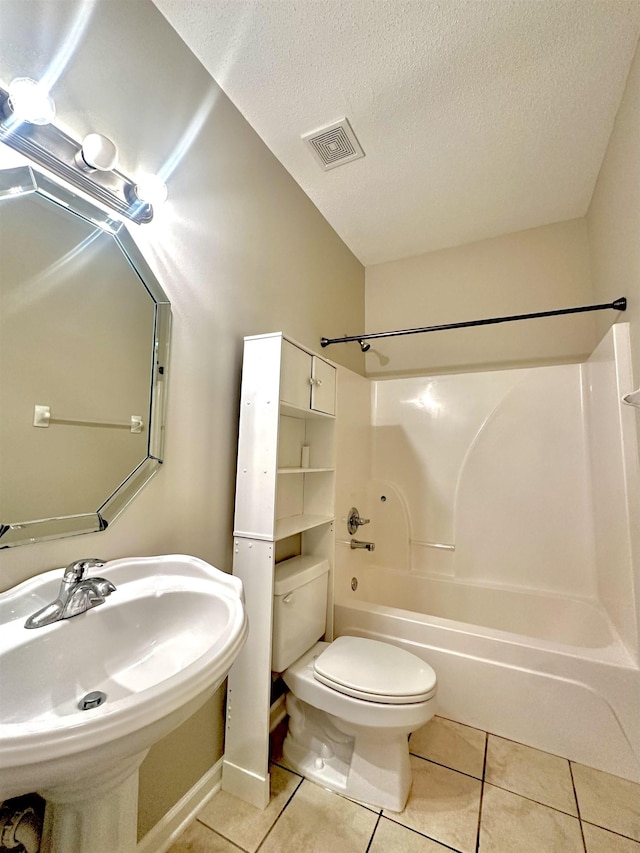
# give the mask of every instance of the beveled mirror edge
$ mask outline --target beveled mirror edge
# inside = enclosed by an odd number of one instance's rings
[[[164,457],[166,411],[169,370],[170,345],[172,317],[170,303],[156,303],[155,324],[154,338],[156,347],[153,369],[153,378],[150,404],[151,408],[149,421],[150,425],[148,451],[150,457],[162,462]]]
[[[124,223],[110,218],[102,209],[48,178],[40,172],[26,165],[0,169],[0,192],[1,197],[36,193],[65,208],[72,214],[88,220],[111,234],[155,303],[154,327],[149,414],[149,437],[147,447],[147,456],[95,512],[2,524],[0,520],[0,549],[105,530],[116,519],[157,472],[163,461],[168,372],[171,326],[171,305],[160,284]],[[9,183],[1,178],[5,173],[12,173]]]
[[[155,344],[151,369],[153,379],[152,383],[149,418],[150,425],[148,451],[149,456],[162,462],[164,457],[164,433],[166,398],[171,328],[171,306],[157,279],[132,236],[125,227],[114,235],[114,239],[136,274],[155,302],[154,337]]]
[[[30,194],[37,191],[37,186],[32,168],[25,166],[0,169],[0,198],[9,197],[15,197]]]
[[[106,526],[97,512],[70,516],[64,516],[4,525],[0,525],[0,549],[27,544],[100,531]]]
[[[101,524],[100,529],[105,529],[118,517],[141,490],[158,471],[162,464],[161,460],[148,456],[129,476],[98,510],[97,516]]]
[[[4,188],[2,195],[6,200],[11,197],[35,192],[46,199],[67,209],[70,213],[96,225],[113,234],[124,228],[124,224],[121,220],[113,219],[101,208],[92,202],[80,196],[31,166],[26,165],[7,168],[0,167],[0,190]],[[11,187],[7,187],[6,178],[1,178],[7,174],[13,175],[10,179]],[[23,173],[22,183],[16,183],[19,179],[19,173]]]

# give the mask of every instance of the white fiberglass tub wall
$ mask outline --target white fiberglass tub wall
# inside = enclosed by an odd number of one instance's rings
[[[585,389],[589,458],[592,489],[593,517],[597,574],[597,597],[602,603],[625,644],[636,660],[640,660],[638,625],[640,616],[640,467],[636,428],[640,410],[620,402],[632,386],[632,371],[629,323],[614,325],[583,368],[583,384]]]
[[[348,536],[337,536],[335,595],[336,632],[385,637],[419,652],[438,670],[440,707],[445,715],[630,778],[638,778],[640,684],[637,665],[634,544],[637,540],[637,452],[632,411],[621,411],[619,393],[630,381],[627,327],[624,323],[611,330],[588,364],[433,377],[413,377],[373,383],[369,471],[361,455],[350,456],[340,448],[367,447],[361,403],[367,382],[349,375],[340,394],[337,489],[339,514],[345,514],[356,497],[361,514],[373,520],[358,535],[376,542],[373,554],[348,549]],[[355,576],[359,589],[350,589]]]
[[[378,532],[373,563],[400,568],[394,555],[397,539],[409,540],[409,565],[403,566],[412,571],[469,582],[594,598],[597,590],[595,553],[588,475],[588,454],[583,418],[580,364],[379,381],[373,387],[373,478],[394,484],[407,510],[406,529],[387,523],[396,496],[382,502],[374,487],[374,511]]]

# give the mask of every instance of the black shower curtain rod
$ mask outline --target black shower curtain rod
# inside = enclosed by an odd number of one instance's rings
[[[541,312],[482,319],[416,328],[332,338],[322,337],[320,343],[323,348],[335,343],[358,342],[365,353],[371,346],[363,341],[368,340],[437,331],[456,329],[509,322],[519,320],[531,319],[609,309],[625,311],[627,306],[627,301],[624,296],[609,303],[607,303]]]

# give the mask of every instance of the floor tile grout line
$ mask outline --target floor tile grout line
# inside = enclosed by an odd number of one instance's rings
[[[381,812],[377,815],[377,819],[370,838],[368,843],[366,849],[365,853],[369,853],[376,831],[380,822],[382,818],[382,814]]]
[[[485,731],[485,738],[484,751],[482,773],[482,782],[484,783],[486,775],[486,770],[488,759],[489,734],[489,733]]]
[[[476,776],[472,774],[468,773],[433,760],[417,754],[415,753],[409,753],[414,757],[428,762],[435,765],[459,774],[477,781],[482,781],[482,777]]]
[[[210,831],[217,835],[236,848],[244,853],[251,853],[251,850],[247,848],[242,846],[225,835],[223,833],[213,829],[205,824]]]
[[[463,771],[451,766],[420,755],[415,753],[410,753],[411,757],[419,758],[442,768],[447,769],[465,776],[469,778],[474,779],[478,781],[482,781],[482,775],[477,775]]]
[[[259,853],[263,845],[281,818],[284,812],[291,802],[305,780],[305,777],[299,776],[300,781],[278,815],[276,819],[263,838],[256,849],[255,853]],[[368,851],[372,841],[378,824],[382,816],[382,812],[381,811],[376,814],[376,824],[370,838],[366,849]],[[365,809],[371,812],[371,809],[367,809],[367,807],[359,804],[352,800],[349,801],[355,805]],[[339,797],[342,796],[336,792],[330,792]],[[318,783],[312,782],[315,786]],[[244,851],[244,853],[248,853],[248,851]],[[328,788],[323,790],[329,790]]]
[[[280,811],[273,823],[269,828],[265,835],[259,843],[255,850],[256,853],[261,849],[266,840],[269,836],[282,817],[283,814],[300,788],[304,780],[304,777],[298,776],[299,780],[293,791]],[[293,774],[297,776],[299,774]]]
[[[583,846],[585,853],[588,853],[586,845],[579,803],[575,783],[571,761],[568,761],[569,767],[569,771],[573,790],[577,814],[578,815],[580,830]]]
[[[576,803],[576,807],[579,819],[582,820],[582,816],[580,810],[579,802],[573,772],[572,762],[569,759],[569,770],[575,799]]]
[[[214,829],[204,822],[198,818],[194,820],[202,826],[208,831],[221,838],[225,841],[229,843],[235,848],[243,853],[249,853],[245,848],[239,845],[235,842],[228,838],[220,832]]]
[[[222,832],[212,827],[197,817],[196,820],[204,826],[208,830],[226,841],[236,847],[244,853],[250,853],[247,849],[231,839]]]
[[[418,830],[413,827],[403,823],[399,820],[381,813],[380,817],[389,821],[419,836],[435,843],[454,853],[463,853],[457,848],[452,847],[442,840]]]
[[[527,800],[543,807],[547,808],[571,818],[578,820],[581,819],[576,815],[535,799],[531,797],[492,782],[485,780],[485,784],[486,784]]]
[[[480,843],[480,835],[482,815],[483,799],[485,783],[486,768],[488,751],[488,733],[485,733],[485,743],[482,772],[480,796],[476,837],[476,845],[475,847],[476,853],[479,853]]]
[[[301,780],[305,778],[304,776],[291,768],[280,760],[276,761],[272,760],[270,763],[284,770],[293,775],[298,776]]]
[[[603,830],[617,837],[634,842],[637,844],[640,844],[640,839],[624,834],[601,824],[594,823],[593,821],[589,821],[585,819],[581,819],[581,824],[586,824]]]

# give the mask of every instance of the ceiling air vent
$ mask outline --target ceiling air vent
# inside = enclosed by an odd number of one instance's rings
[[[347,119],[344,118],[332,124],[303,135],[301,138],[310,149],[324,170],[328,170],[365,156],[363,151]]]

